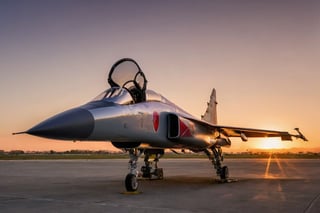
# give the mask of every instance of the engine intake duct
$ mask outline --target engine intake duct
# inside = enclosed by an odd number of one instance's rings
[[[168,114],[167,118],[168,128],[168,133],[167,135],[168,139],[179,139],[180,132],[179,123],[179,119],[177,115],[173,114]]]

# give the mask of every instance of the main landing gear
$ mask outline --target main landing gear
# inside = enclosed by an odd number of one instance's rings
[[[158,164],[159,160],[164,154],[164,150],[145,150],[144,152],[145,158],[144,156],[144,161],[145,165],[141,167],[142,177],[151,179],[154,175],[156,178],[157,179],[163,179],[163,170],[162,168],[158,168]],[[154,160],[150,162],[150,158],[153,154],[154,156]]]
[[[216,170],[216,174],[221,177],[220,178],[222,182],[227,182],[229,177],[229,173],[228,168],[227,166],[222,166],[223,157],[221,148],[219,145],[215,145],[210,148],[210,150],[208,149],[204,150],[212,164]]]
[[[130,158],[129,163],[129,172],[126,177],[125,180],[125,186],[127,191],[130,192],[134,192],[138,190],[139,185],[138,181],[138,177],[148,178],[150,179],[154,176],[158,179],[163,179],[163,170],[162,168],[158,168],[158,164],[159,160],[163,155],[164,154],[164,150],[148,150],[150,149],[143,150],[135,148],[131,148],[133,149],[129,149],[129,154]],[[138,171],[137,167],[137,163],[138,159],[143,153],[145,155],[144,160],[145,165],[141,167],[141,171]],[[154,158],[153,161],[150,161],[150,157],[153,156],[154,154]]]

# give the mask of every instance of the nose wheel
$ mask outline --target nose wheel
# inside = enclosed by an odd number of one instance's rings
[[[126,176],[125,181],[125,186],[127,191],[130,192],[134,192],[138,190],[139,184],[137,178],[137,176],[133,174],[130,173]]]

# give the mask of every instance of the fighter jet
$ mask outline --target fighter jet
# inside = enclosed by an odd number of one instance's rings
[[[229,147],[231,143],[230,137],[240,137],[244,142],[253,137],[279,137],[283,140],[290,140],[294,137],[307,141],[304,135],[296,128],[297,134],[291,134],[285,131],[278,131],[226,126],[217,124],[217,110],[216,91],[213,89],[205,112],[201,119],[194,117],[161,95],[147,88],[147,79],[137,62],[129,58],[125,58],[118,61],[112,66],[108,76],[108,82],[110,87],[91,101],[81,106],[66,111],[54,116],[23,132],[13,133],[18,134],[25,133],[45,138],[74,141],[109,141],[116,147],[129,152],[129,172],[125,179],[125,187],[127,191],[133,192],[138,190],[138,178],[163,178],[163,169],[158,167],[158,161],[164,154],[166,149],[179,149],[205,153],[208,157],[216,171],[217,176],[223,181],[228,180],[229,174],[227,166],[223,166],[223,156],[221,147]],[[139,170],[137,164],[138,158],[144,154],[144,166]],[[149,158],[154,155],[154,159]]]

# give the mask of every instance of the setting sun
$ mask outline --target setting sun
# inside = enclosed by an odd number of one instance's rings
[[[259,141],[257,144],[257,148],[262,149],[281,149],[286,148],[286,143],[285,143],[278,138],[264,138],[260,140]]]

